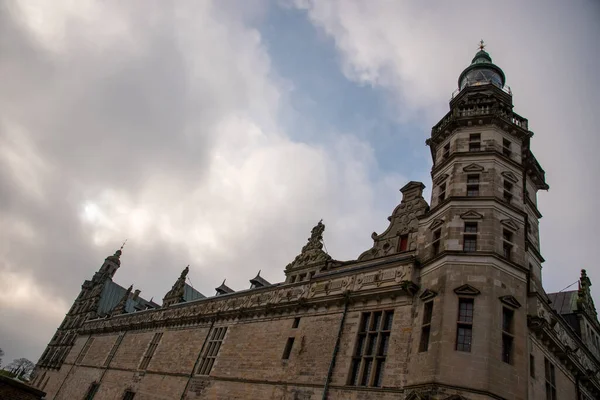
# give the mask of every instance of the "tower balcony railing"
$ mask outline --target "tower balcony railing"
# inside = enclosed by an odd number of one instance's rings
[[[493,105],[482,105],[480,106],[465,108],[456,108],[447,113],[438,124],[435,125],[432,129],[432,134],[434,135],[445,129],[448,124],[459,119],[480,116],[494,116],[499,118],[524,130],[528,130],[528,120],[509,110],[499,108]]]

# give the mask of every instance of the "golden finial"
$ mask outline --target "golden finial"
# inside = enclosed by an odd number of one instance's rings
[[[484,39],[480,40],[479,46],[479,50],[482,51],[484,51],[484,49],[486,46],[486,45],[483,40]]]

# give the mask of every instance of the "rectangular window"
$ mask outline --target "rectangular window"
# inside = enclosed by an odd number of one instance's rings
[[[467,175],[467,196],[472,197],[479,196],[479,174],[471,174]]]
[[[124,392],[123,400],[133,400],[136,393],[128,390]]]
[[[163,333],[155,333],[148,347],[140,364],[139,369],[144,370],[148,367],[149,363],[152,358],[155,351],[162,337]]]
[[[433,307],[433,301],[430,301],[424,304],[423,319],[422,323],[421,338],[419,348],[419,352],[424,352],[428,351],[429,340],[430,336],[432,315]]]
[[[531,378],[535,378],[535,359],[533,355],[531,354],[530,353],[529,362],[529,368],[530,376]]]
[[[463,240],[463,251],[468,252],[473,252],[477,251],[477,222],[466,222],[465,225]]]
[[[460,351],[471,352],[473,319],[474,313],[474,303],[473,299],[463,298],[459,298],[459,308],[457,325],[457,329],[456,350]]]
[[[443,149],[443,158],[446,159],[449,157],[450,149],[450,143],[449,143],[445,145]]]
[[[399,252],[403,252],[408,250],[408,236],[407,234],[405,235],[400,236],[399,245]]]
[[[481,149],[481,134],[477,133],[478,134],[471,134],[469,137],[469,151],[471,152],[476,151],[480,151]]]
[[[77,364],[83,363],[82,362],[94,341],[96,339],[94,338],[93,337],[88,339],[83,348],[76,361],[76,365]]]
[[[92,383],[85,397],[85,400],[93,400],[93,399],[97,392],[99,388],[99,384],[97,383]]]
[[[556,392],[555,369],[554,365],[546,358],[544,359],[545,367],[545,377],[546,399],[549,400],[556,400],[557,398]]]
[[[446,183],[443,183],[439,185],[438,192],[438,203],[440,203],[444,201],[446,197]]]
[[[511,143],[509,140],[505,139],[503,139],[503,154],[508,157],[510,158],[511,156]]]
[[[294,329],[298,328],[300,321],[300,317],[295,317],[292,326],[293,330]]]
[[[295,283],[296,280],[296,276],[294,275],[290,277],[290,283]]]
[[[432,246],[433,256],[437,256],[440,252],[441,236],[441,229],[437,229],[433,234]]]
[[[367,312],[362,314],[356,345],[349,378],[349,384],[356,386],[369,386],[382,387],[382,382],[386,358],[388,351],[391,330],[393,317],[393,311],[387,311]]]
[[[513,240],[513,236],[512,232],[509,231],[505,229],[503,231],[503,256],[510,261],[513,247],[512,240]]]
[[[504,183],[504,200],[509,203],[512,201],[513,194],[512,196],[512,194],[513,184],[505,180]]]
[[[514,338],[513,331],[513,327],[514,311],[503,306],[502,319],[502,360],[508,364],[512,364],[513,360],[513,342]]]
[[[122,340],[124,335],[119,335],[115,342],[104,363],[103,367],[108,367],[118,348]]]
[[[286,360],[290,358],[291,353],[295,339],[294,337],[289,337],[287,340],[282,357],[282,359]]]
[[[198,370],[198,374],[203,375],[209,375],[216,359],[224,338],[226,333],[227,327],[220,327],[214,329],[210,334],[209,339],[204,350],[202,360]]]

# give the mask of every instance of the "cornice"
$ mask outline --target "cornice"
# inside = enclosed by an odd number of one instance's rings
[[[494,149],[491,150],[471,151],[456,151],[451,153],[447,158],[433,166],[431,170],[431,176],[432,178],[441,170],[453,162],[455,158],[475,158],[484,155],[496,157],[499,159],[508,163],[523,173],[525,167],[520,163],[507,156],[500,152]]]
[[[231,319],[296,311],[301,308],[313,308],[341,306],[348,297],[352,301],[368,298],[374,298],[406,296],[411,298],[418,292],[418,286],[414,283],[415,277],[413,264],[390,266],[386,268],[374,268],[367,270],[355,270],[353,274],[327,278],[322,277],[313,281],[251,290],[243,293],[232,293],[227,296],[219,296],[203,299],[188,303],[181,303],[174,306],[115,316],[110,318],[87,321],[79,331],[81,333],[90,333],[145,329],[167,326],[195,325],[212,320]]]

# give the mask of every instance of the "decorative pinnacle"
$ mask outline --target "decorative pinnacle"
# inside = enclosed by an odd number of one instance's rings
[[[483,40],[484,39],[480,40],[479,46],[478,46],[480,51],[484,51],[484,49],[486,46],[486,45]]]

